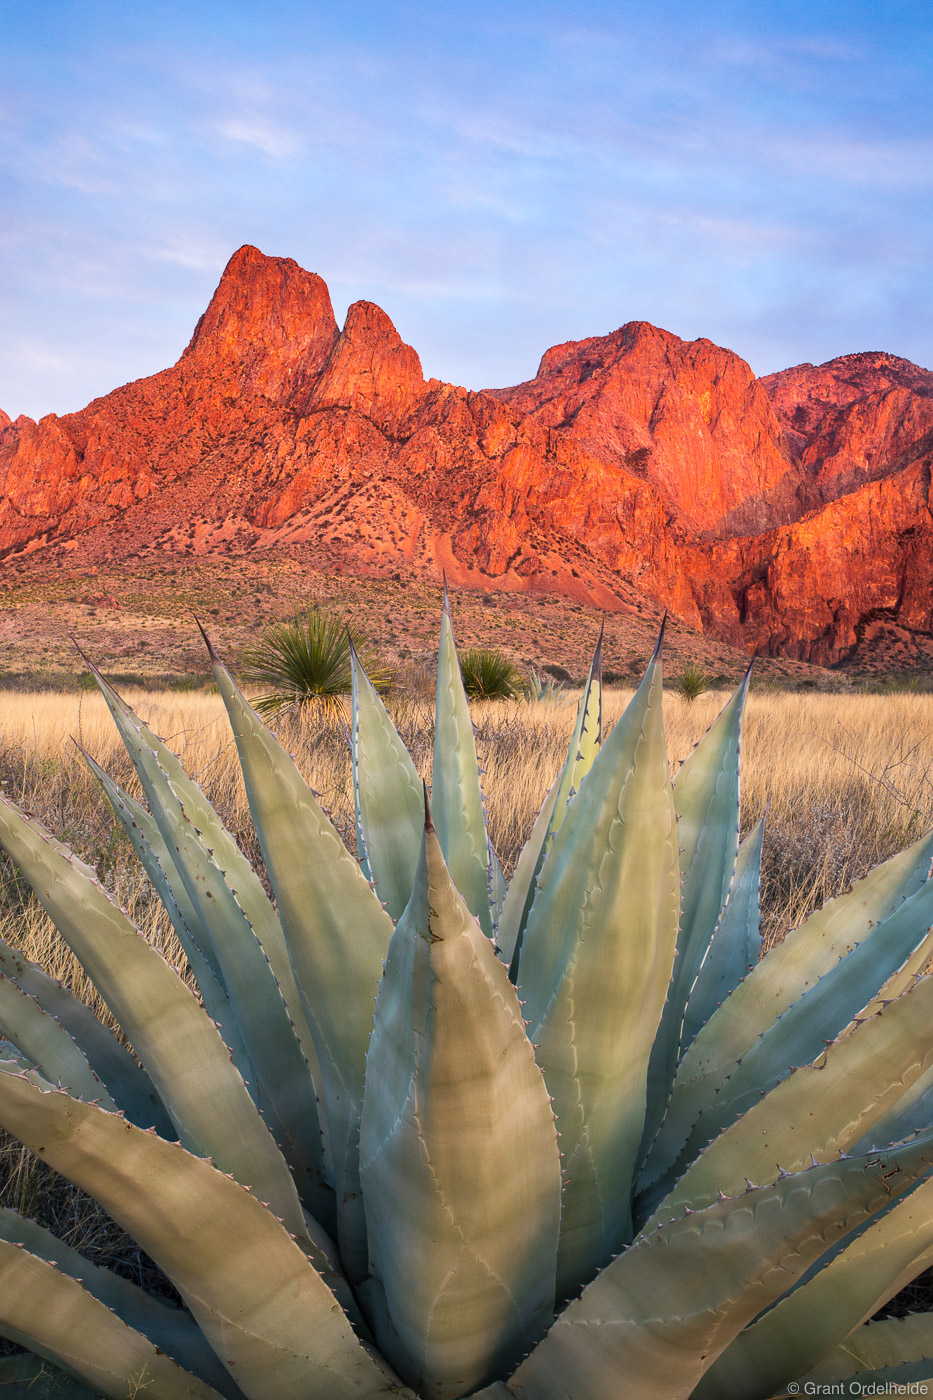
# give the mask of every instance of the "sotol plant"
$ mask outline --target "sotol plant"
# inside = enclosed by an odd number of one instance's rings
[[[933,836],[879,867],[757,962],[761,822],[738,844],[740,689],[670,784],[664,747],[658,651],[626,713],[602,742],[598,649],[565,764],[546,800],[507,890],[486,830],[472,731],[448,614],[441,631],[431,804],[375,690],[355,664],[352,740],[360,862],[348,853],[293,764],[214,657],[214,675],[228,708],[275,903],[178,760],[97,677],[141,779],[148,811],[89,760],[168,910],[198,983],[198,997],[145,941],[76,856],[7,801],[0,803],[2,841],[126,1031],[132,1056],[63,988],[5,945],[0,950],[0,1124],[100,1201],[172,1279],[185,1305],[174,1309],[99,1268],[14,1211],[0,1212],[0,1330],[36,1355],[10,1364],[18,1385],[51,1365],[62,1395],[335,1400],[392,1395],[495,1400],[748,1399],[778,1395],[793,1378],[909,1380],[933,1376],[933,1332],[926,1318],[865,1324],[876,1308],[933,1259],[933,980],[916,975],[931,954]]]
[[[325,609],[313,607],[296,615],[294,619],[273,623],[264,630],[259,640],[246,650],[243,657],[243,674],[249,680],[270,687],[270,691],[253,701],[257,713],[268,716],[303,705],[311,705],[340,713],[345,695],[349,697],[352,687],[351,649],[354,645],[367,666],[369,677],[379,690],[387,689],[392,677],[363,637],[349,628],[345,622]]]

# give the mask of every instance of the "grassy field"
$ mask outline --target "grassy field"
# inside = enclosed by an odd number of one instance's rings
[[[856,695],[798,694],[753,689],[748,702],[742,753],[743,833],[768,807],[763,920],[767,942],[772,942],[807,913],[933,824],[933,696],[922,694]],[[83,745],[129,789],[135,791],[132,770],[101,698],[95,693],[0,692],[0,782],[5,792],[42,819],[94,866],[151,938],[163,941],[173,962],[181,963],[126,840],[118,830],[73,740]],[[492,837],[508,873],[514,864],[549,785],[564,757],[574,714],[573,704],[486,703],[473,710]],[[128,692],[126,698],[181,757],[255,860],[258,852],[221,701],[212,692]],[[350,759],[341,726],[325,719],[291,717],[279,723],[279,733],[350,846],[354,845]],[[83,980],[18,879],[6,874],[0,906],[0,933],[84,993]],[[670,692],[664,702],[672,768],[682,762],[727,699],[727,692],[710,692],[689,704]],[[430,782],[433,719],[430,701],[410,698],[393,702],[394,718],[424,777]],[[632,692],[607,690],[605,722],[613,724]]]
[[[821,903],[933,824],[933,696],[927,694],[841,695],[753,690],[748,703],[743,749],[743,833],[768,808],[763,876],[763,932],[769,945]],[[33,813],[89,862],[146,934],[182,972],[185,961],[161,910],[72,740],[77,739],[125,786],[136,792],[131,768],[100,697],[91,691],[62,694],[0,691],[0,783],[4,792]],[[507,872],[513,867],[544,795],[563,759],[573,720],[573,704],[478,704],[474,713],[491,833]],[[253,859],[259,856],[220,699],[211,692],[129,691],[125,696],[145,720],[181,755]],[[47,1223],[85,1251],[151,1286],[157,1281],[147,1263],[104,1216],[10,1142],[0,1154],[0,1204],[12,1204]],[[343,731],[333,720],[292,717],[278,724],[280,734],[351,847],[354,841],[350,765]],[[43,915],[22,878],[7,863],[0,865],[0,935],[95,1005],[94,991]],[[665,715],[672,766],[682,762],[728,697],[725,691],[708,693],[691,704],[667,694]],[[430,781],[433,716],[426,696],[392,701],[396,722],[423,775]],[[606,722],[616,720],[632,691],[607,691]]]

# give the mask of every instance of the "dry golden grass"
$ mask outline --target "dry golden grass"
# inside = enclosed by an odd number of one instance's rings
[[[765,855],[764,920],[767,939],[773,941],[811,910],[933,823],[933,697],[924,694],[838,695],[753,691],[749,698],[743,748],[743,831],[769,806]],[[101,698],[95,693],[54,695],[0,692],[0,778],[4,791],[31,810],[98,868],[104,881],[178,966],[183,960],[124,837],[117,830],[75,746],[72,735],[132,791],[133,772]],[[543,797],[562,761],[573,721],[573,704],[482,703],[473,709],[492,837],[508,871],[512,868]],[[220,697],[210,693],[128,692],[126,699],[181,756],[255,860],[259,854]],[[350,769],[345,740],[336,722],[293,717],[281,721],[279,733],[350,846],[354,839]],[[82,993],[92,995],[18,880],[0,905],[0,932]],[[669,692],[665,698],[665,720],[673,769],[684,759],[726,701],[726,692],[711,692],[690,703]],[[405,699],[393,704],[395,720],[423,775],[430,781],[433,716],[428,701]],[[605,720],[614,724],[632,692],[613,689],[606,694]]]

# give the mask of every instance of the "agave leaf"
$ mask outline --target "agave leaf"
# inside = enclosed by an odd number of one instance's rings
[[[543,863],[566,812],[567,805],[592,765],[602,741],[602,689],[601,678],[602,628],[580,702],[566,760],[562,770],[548,794],[520,857],[504,901],[496,936],[501,955],[510,967],[513,982],[517,979],[520,949]]]
[[[397,1337],[408,1358],[405,1376],[426,1398],[453,1400],[512,1368],[552,1321],[561,1189],[560,1162],[553,1113],[525,1028],[516,994],[504,968],[450,879],[433,826],[427,825],[412,898],[393,936],[376,1005],[375,1027],[368,1061],[361,1127],[361,1172],[374,1273],[384,1288],[393,1356]]]
[[[154,816],[169,783],[172,796],[184,806],[187,815],[225,876],[265,953],[286,1004],[295,1031],[309,1064],[314,1067],[314,1048],[293,975],[280,921],[257,875],[228,830],[224,826],[199,786],[188,777],[179,758],[135,715],[92,663],[86,659],[134,764]],[[210,943],[210,922],[199,929],[204,939],[202,950],[222,984],[224,979]],[[166,839],[171,847],[171,831]]]
[[[564,818],[543,868],[520,955],[520,991],[531,1039],[555,1105],[565,1175],[557,1298],[571,1296],[625,1241],[630,1230],[629,1199],[645,1115],[648,1057],[671,976],[679,911],[679,875],[674,816],[661,717],[661,670],[657,648],[640,688],[601,749]]]
[[[678,840],[682,855],[682,912],[672,994],[669,1004],[684,1008],[723,908],[733,877],[739,841],[739,786],[741,721],[751,675],[750,665],[744,678],[719,716],[676,773],[673,784],[674,803],[678,818]]]
[[[104,1106],[112,1109],[116,1107],[83,1053],[61,1024],[42,1009],[38,1002],[8,977],[0,975],[0,1033],[14,1044],[51,1083],[59,1083],[78,1097],[102,1102]]]
[[[739,757],[741,718],[751,673],[751,668],[720,715],[678,770],[673,786],[682,879],[680,920],[674,969],[658,1032],[652,1048],[649,1072],[649,1097],[642,1154],[647,1155],[667,1108],[677,1063],[688,1042],[683,1031],[687,1001],[717,925],[734,873],[738,843],[739,817]]]
[[[815,1062],[797,1070],[761,1098],[757,1093],[747,1112],[711,1142],[656,1208],[644,1229],[650,1229],[687,1207],[698,1208],[716,1199],[719,1191],[735,1194],[747,1178],[758,1184],[775,1179],[780,1170],[799,1171],[813,1156],[824,1161],[850,1148],[868,1128],[933,1062],[933,978],[925,978],[870,1019],[860,1023],[850,1034],[827,1046]]]
[[[880,1116],[853,1146],[853,1152],[866,1152],[879,1145],[883,1147],[889,1144],[904,1141],[913,1134],[924,1130],[933,1120],[933,1066],[918,1077],[885,1113]]]
[[[494,934],[497,933],[498,925],[507,892],[508,884],[500,861],[490,839],[488,845],[489,875],[489,893],[490,913]]]
[[[78,1282],[23,1247],[0,1239],[0,1330],[52,1360],[105,1397],[122,1400],[137,1387],[145,1387],[145,1393],[155,1400],[222,1400],[217,1390],[183,1369],[142,1334],[126,1324]]]
[[[644,1187],[653,1183],[682,1152],[700,1113],[711,1104],[740,1061],[757,1041],[808,989],[861,942],[907,898],[919,891],[928,875],[933,854],[933,832],[873,870],[844,896],[827,902],[763,958],[715,1012],[700,1031],[678,1067],[668,1111],[640,1180]]]
[[[842,1346],[848,1336],[933,1261],[933,1180],[928,1179],[899,1199],[827,1263],[735,1338],[698,1387],[696,1400],[765,1400],[788,1382],[810,1371],[833,1348]],[[896,1163],[898,1153],[890,1148],[887,1155]],[[926,1344],[932,1340],[927,1328]]]
[[[9,1066],[15,1064],[19,1069],[36,1072],[36,1066],[13,1043],[5,1039],[0,1039],[0,1062],[4,1062]]]
[[[83,1104],[56,1090],[45,1092],[18,1076],[0,1073],[0,1122],[45,1161],[96,1198],[171,1278],[207,1339],[249,1400],[354,1400],[385,1394],[408,1394],[377,1363],[357,1339],[333,1292],[279,1220],[249,1192],[209,1163],[95,1106]]]
[[[245,700],[220,661],[214,657],[214,675],[228,711],[243,770],[249,802],[288,941],[289,951],[314,1037],[322,1075],[329,1139],[333,1155],[342,1259],[355,1282],[368,1273],[365,1225],[359,1187],[358,1138],[365,1064],[376,994],[394,924],[293,762]]]
[[[214,954],[222,983],[258,1082],[258,1103],[268,1114],[270,1128],[277,1129],[282,1152],[308,1194],[313,1212],[329,1224],[333,1201],[324,1183],[324,1154],[313,1078],[270,963],[226,875],[197,832],[184,801],[179,800],[167,775],[161,784],[155,776],[157,761],[151,755],[147,768],[153,779],[150,799],[155,820],[189,900],[201,929],[212,928]]]
[[[432,810],[440,844],[454,883],[489,938],[493,933],[489,892],[489,847],[472,722],[458,658],[446,589],[440,634],[432,779]]]
[[[795,1066],[811,1062],[828,1040],[841,1035],[872,1001],[880,986],[910,959],[917,945],[926,942],[926,931],[933,918],[933,881],[929,881],[873,930],[871,937],[864,940],[833,967],[790,1008],[752,1046],[707,1109],[700,1113],[689,1135],[678,1163],[687,1161]],[[677,1168],[662,1179],[665,1183]]]
[[[121,1321],[140,1333],[180,1365],[233,1400],[242,1400],[242,1395],[188,1312],[182,1308],[164,1303],[109,1269],[92,1264],[74,1249],[38,1224],[9,1209],[0,1209],[0,1238],[12,1246],[21,1246],[38,1259],[46,1261],[80,1284]]]
[[[366,872],[393,920],[399,919],[410,897],[419,855],[423,817],[423,783],[376,689],[370,681],[351,643],[352,689],[352,719],[351,746],[358,844]]]
[[[761,818],[739,847],[732,884],[718,924],[687,1002],[684,1025],[684,1043],[689,1045],[717,1008],[758,962],[760,946],[760,876],[764,818]]]
[[[880,987],[876,996],[858,1013],[859,1017],[869,1016],[909,988],[918,976],[928,972],[933,956],[933,927],[916,945],[914,950]]]
[[[252,1088],[252,1068],[238,1023],[225,988],[218,979],[202,951],[202,946],[211,946],[154,817],[124,791],[88,753],[81,749],[84,758],[101,787],[169,916],[192,971],[207,1012],[218,1025],[235,1063],[248,1086]]]
[[[592,767],[602,742],[602,656],[603,626],[599,636],[580,702],[565,764],[561,774],[554,814],[544,842],[544,856],[548,852],[566,813],[568,803],[578,790],[583,779]]]
[[[329,1232],[335,1229],[332,1192],[325,1185],[324,1150],[313,1083],[314,1067],[308,1067],[296,1045],[293,1029],[278,1009],[281,999],[270,983],[272,975],[263,954],[253,967],[257,946],[255,938],[247,935],[238,907],[233,916],[234,938],[219,948],[220,971],[233,959],[232,975],[225,979],[259,1010],[260,987],[266,986],[266,1001],[258,1061],[264,1071],[259,1085],[238,1017],[225,988],[202,953],[201,946],[213,946],[155,819],[127,794],[82,750],[166,909],[190,965],[208,1015],[217,1024],[237,1068],[267,1122],[290,1167],[300,1191],[315,1216]],[[211,859],[188,829],[185,834],[205,863]],[[278,1076],[286,1075],[286,1089],[281,1088]],[[237,933],[246,946],[244,957],[238,942]],[[222,898],[230,899],[224,881]]]
[[[231,1060],[221,1036],[188,987],[112,901],[97,880],[95,873],[5,798],[0,798],[0,841],[31,884],[43,906],[115,1015],[150,1075],[185,1145],[208,1155],[272,1205],[298,1235],[305,1233],[304,1217],[287,1168]]]
[[[174,1137],[174,1128],[149,1077],[133,1057],[87,1007],[66,987],[49,977],[40,966],[25,959],[22,954],[0,939],[0,974],[10,977],[46,1011],[60,1022],[80,1048],[113,1100],[138,1127],[155,1127],[161,1136]]]
[[[524,933],[524,928],[537,885],[537,876],[544,843],[554,811],[560,785],[560,773],[547,793],[529,836],[521,852],[506,893],[496,930],[496,943],[501,958],[509,969],[513,982],[517,973],[516,953],[519,935]]]
[[[51,1089],[55,1087],[36,1069],[30,1065],[24,1057],[14,1055],[10,1057],[5,1054],[0,1058],[0,1072],[8,1074],[15,1074],[42,1089]]]
[[[687,1400],[709,1365],[748,1322],[796,1282],[812,1260],[926,1171],[933,1162],[933,1142],[930,1137],[893,1156],[851,1158],[817,1167],[683,1217],[639,1239],[603,1271],[564,1312],[545,1339],[509,1380],[508,1389],[523,1400],[617,1400],[621,1377],[627,1393],[645,1400]]]
[[[902,1366],[925,1366],[924,1372],[909,1379],[922,1380],[933,1375],[933,1314],[925,1312],[866,1324],[854,1331],[817,1366],[807,1373],[805,1379],[816,1385],[825,1385],[833,1381],[866,1376],[870,1379],[880,1371],[893,1370]]]

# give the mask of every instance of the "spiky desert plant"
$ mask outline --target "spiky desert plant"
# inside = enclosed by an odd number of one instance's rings
[[[366,665],[373,684],[384,691],[392,679],[390,670],[382,664],[363,635],[323,608],[313,607],[296,614],[294,619],[273,623],[264,629],[258,641],[243,652],[243,675],[248,680],[271,688],[268,692],[252,700],[257,713],[275,715],[286,709],[310,704],[327,709],[339,709],[352,688],[350,651],[353,645]]]
[[[464,688],[468,697],[477,700],[497,700],[513,698],[521,693],[523,679],[520,670],[510,658],[499,650],[492,648],[472,648],[463,652],[460,657],[460,663]]]
[[[530,704],[553,704],[560,703],[566,698],[564,692],[564,683],[551,676],[542,674],[532,669],[528,677],[524,692],[525,697]]]
[[[673,691],[690,704],[712,688],[713,680],[696,662],[688,662],[684,666],[680,674],[674,679],[672,687]]]
[[[347,1400],[384,1395],[495,1400],[767,1399],[804,1376],[871,1382],[933,1375],[931,1327],[864,1321],[933,1257],[933,979],[917,975],[931,954],[933,836],[927,836],[832,901],[759,962],[758,901],[762,822],[739,844],[738,742],[747,678],[670,784],[663,738],[660,648],[627,710],[603,743],[599,647],[586,684],[569,749],[507,888],[486,830],[473,733],[448,612],[441,627],[431,802],[377,692],[353,656],[352,740],[359,860],[349,854],[297,770],[213,653],[275,902],[173,753],[97,678],[140,777],[146,808],[88,759],[170,915],[198,983],[196,996],[135,929],[84,864],[12,803],[0,798],[0,838],[124,1028],[132,1055],[71,994],[4,944],[0,950],[0,1124],[98,1200],[171,1278],[184,1303],[173,1309],[106,1271],[14,1211],[0,1212],[0,1332],[29,1348],[72,1394],[272,1400]],[[36,1367],[20,1360],[0,1379],[33,1384]]]

